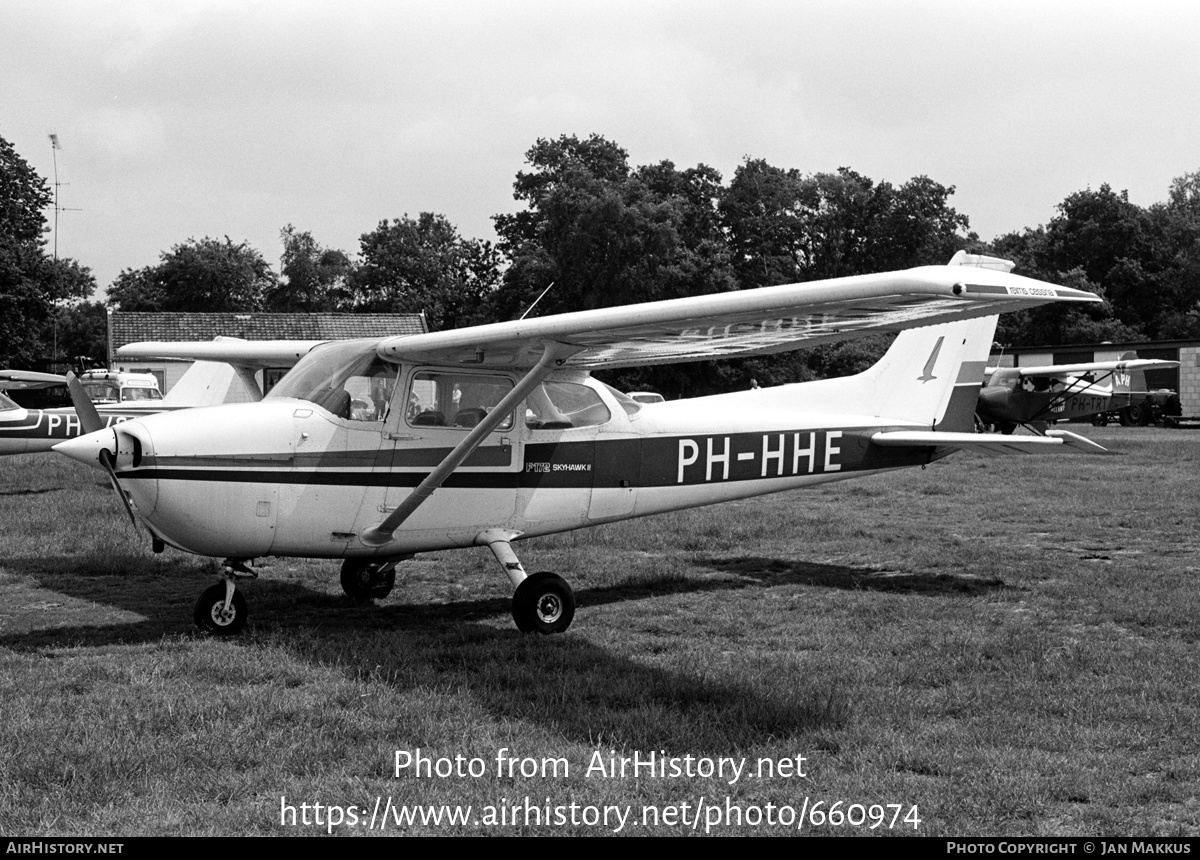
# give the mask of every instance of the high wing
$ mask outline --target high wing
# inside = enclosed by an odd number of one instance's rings
[[[223,368],[239,377],[247,394],[254,399],[261,399],[263,393],[255,377],[255,372],[261,369],[293,366],[311,350],[326,341],[316,340],[266,340],[256,341],[219,336],[210,341],[138,342],[119,347],[116,355],[126,359],[193,360],[195,364],[188,375],[197,375],[203,366],[203,380],[194,380],[185,392],[176,396],[185,405],[208,405],[222,402],[231,382]],[[176,392],[173,388],[167,398]]]
[[[609,308],[384,339],[376,350],[386,360],[501,367],[531,367],[537,363],[550,342],[573,348],[557,359],[559,366],[600,369],[766,354],[869,335],[992,315],[1054,301],[1100,302],[1094,294],[1016,276],[995,266],[995,258],[957,256],[953,264]]]
[[[67,382],[65,377],[60,375],[29,371],[2,369],[0,373],[0,391],[44,388],[56,386],[65,386]]]
[[[1112,361],[1057,365],[1004,368],[988,367],[985,372],[989,375],[1001,369],[1008,375],[1017,375],[1021,377],[1033,377],[1056,376],[1094,372],[1117,372],[1139,370],[1172,368],[1180,365],[1179,361],[1147,359],[1129,359]]]
[[[314,347],[327,341],[317,340],[273,340],[253,341],[227,337],[218,337],[211,341],[173,341],[132,343],[121,347],[116,351],[119,357],[127,359],[169,359],[223,362],[234,366],[259,369],[269,367],[287,367],[295,364]]]

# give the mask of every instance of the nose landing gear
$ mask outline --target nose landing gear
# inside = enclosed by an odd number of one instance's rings
[[[229,636],[238,634],[245,626],[248,614],[247,603],[242,594],[236,590],[231,579],[227,579],[223,582],[218,583],[205,590],[201,595],[194,609],[194,620],[198,630],[211,635]]]
[[[209,635],[231,636],[240,633],[245,626],[248,616],[248,608],[244,596],[236,590],[235,579],[257,579],[257,574],[247,565],[247,560],[237,559],[226,559],[222,564],[222,581],[205,590],[195,605],[193,618],[198,630]]]

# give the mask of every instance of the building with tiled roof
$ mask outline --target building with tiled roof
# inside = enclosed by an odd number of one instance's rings
[[[108,368],[152,373],[158,378],[163,394],[169,390],[189,366],[190,362],[146,361],[121,361],[116,358],[117,349],[131,343],[147,341],[210,341],[219,336],[255,340],[336,340],[426,333],[427,329],[424,314],[272,313],[173,313],[123,312],[110,310],[108,316]],[[258,382],[267,391],[287,369],[279,368],[260,372]],[[234,393],[230,400],[243,399]]]

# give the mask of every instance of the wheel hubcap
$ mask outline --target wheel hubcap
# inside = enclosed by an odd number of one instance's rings
[[[537,613],[540,621],[544,623],[552,623],[558,620],[562,613],[562,603],[557,595],[547,594],[540,597],[537,602]]]

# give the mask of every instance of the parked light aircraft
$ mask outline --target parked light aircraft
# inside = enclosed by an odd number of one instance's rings
[[[550,633],[566,630],[575,612],[574,595],[566,580],[551,571],[527,575],[511,544],[517,539],[926,464],[959,449],[1012,452],[1098,447],[1061,430],[1034,437],[974,433],[974,414],[998,313],[1048,302],[1097,302],[1093,294],[1012,275],[1005,260],[960,254],[948,265],[603,309],[408,336],[334,342],[312,349],[262,401],[135,419],[57,445],[56,451],[107,471],[122,498],[150,532],[156,551],[168,545],[197,554],[224,558],[223,581],[202,593],[193,616],[202,630],[233,634],[246,623],[247,605],[234,581],[255,575],[249,562],[264,555],[343,559],[341,582],[346,593],[362,599],[386,595],[394,584],[396,564],[420,552],[487,545],[513,584],[512,615],[520,631]],[[783,351],[882,331],[899,333],[881,360],[861,375],[678,401],[642,405],[589,376],[592,370]],[[221,343],[135,345],[124,353],[226,360]],[[76,406],[84,417],[89,407],[76,383]]]
[[[1142,403],[1149,396],[1144,370],[1179,367],[1179,361],[1137,359],[1136,353],[1129,353],[1120,360],[1113,361],[1015,368],[987,368],[988,381],[981,391],[977,412],[982,423],[997,426],[1003,434],[1012,433],[1017,425],[1022,425],[1038,433],[1044,432],[1050,422],[1081,418]]]
[[[261,400],[261,392],[252,373],[260,367],[289,367],[321,341],[244,341],[234,338],[218,338],[229,358],[223,362],[196,361],[163,398],[124,402],[103,402],[96,405],[96,411],[106,426],[166,411],[222,404],[226,400],[234,375],[240,377],[250,397]],[[48,452],[58,443],[82,435],[83,427],[74,408],[26,409],[2,394],[6,390],[52,387],[66,384],[66,378],[58,375],[16,370],[0,370],[0,456],[25,453]]]

